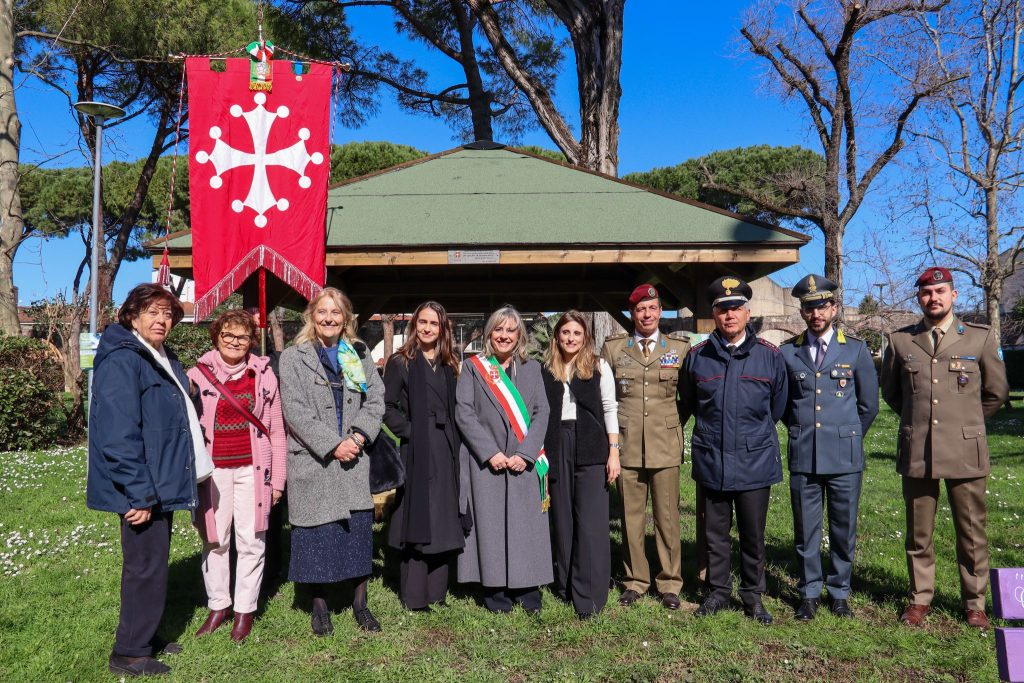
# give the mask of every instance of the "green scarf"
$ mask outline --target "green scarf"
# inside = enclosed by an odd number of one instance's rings
[[[357,390],[365,394],[367,390],[366,378],[361,359],[355,349],[343,339],[339,339],[337,353],[338,364],[344,376],[346,387],[351,390]]]

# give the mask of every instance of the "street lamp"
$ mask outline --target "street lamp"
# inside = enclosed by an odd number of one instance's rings
[[[98,282],[99,254],[103,246],[101,208],[101,157],[103,126],[106,120],[113,120],[123,117],[126,113],[124,109],[107,103],[90,101],[82,101],[72,104],[75,110],[93,119],[96,131],[94,159],[93,234],[92,236],[90,305],[89,332],[94,338],[98,331]],[[91,400],[93,372],[89,372],[89,396]]]
[[[882,291],[885,286],[887,286],[887,283],[873,283],[873,286],[878,288],[879,293],[877,303],[877,308],[880,324],[882,319],[881,313],[882,301]],[[880,352],[883,357],[884,357],[886,337],[883,330],[881,335]]]

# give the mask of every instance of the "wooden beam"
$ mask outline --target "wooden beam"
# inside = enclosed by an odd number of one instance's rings
[[[589,295],[598,305],[600,309],[610,314],[622,327],[628,331],[633,329],[633,324],[631,318],[623,313],[621,309],[621,305],[616,303],[614,298],[606,294],[594,292],[590,292]]]
[[[770,263],[787,264],[799,262],[799,252],[795,247],[738,249],[724,248],[698,248],[681,249],[585,249],[571,250],[534,248],[530,250],[501,250],[497,262],[502,265],[592,264],[709,263]],[[357,252],[329,252],[326,256],[327,267],[348,266],[390,266],[443,265],[458,268],[459,264],[448,264],[448,251],[367,251]]]
[[[799,250],[794,247],[766,248],[707,248],[695,247],[670,249],[577,249],[571,250],[534,248],[529,250],[504,250],[500,252],[498,263],[504,265],[597,264],[636,264],[645,265],[653,263],[670,264],[692,263],[713,264],[747,263],[781,267],[799,261]],[[441,265],[458,268],[459,264],[448,264],[448,250],[396,251],[367,250],[358,252],[329,252],[326,256],[326,265],[330,268],[358,266],[408,266]],[[192,269],[192,255],[188,253],[169,254],[171,269]],[[159,267],[161,255],[154,255],[151,260],[155,269]]]

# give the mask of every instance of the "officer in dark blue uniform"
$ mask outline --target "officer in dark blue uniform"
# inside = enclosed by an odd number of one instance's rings
[[[711,591],[695,614],[706,616],[728,607],[731,595],[730,542],[733,508],[739,533],[741,564],[739,593],[746,614],[764,625],[772,623],[772,615],[763,608],[762,597],[766,589],[764,536],[771,485],[782,480],[781,459],[775,423],[784,415],[788,394],[786,367],[778,348],[757,337],[749,324],[751,287],[739,278],[727,276],[713,282],[708,291],[716,328],[709,339],[691,348],[679,377],[680,398],[678,404],[681,424],[695,415],[692,443],[693,478],[699,483],[705,509],[705,529],[708,558],[707,583]]]
[[[789,374],[789,401],[784,419],[789,431],[790,494],[793,512],[795,544],[800,566],[799,588],[801,600],[794,617],[804,622],[814,618],[824,586],[828,589],[831,611],[839,617],[853,618],[849,597],[855,545],[857,516],[864,464],[863,439],[877,414],[879,405],[878,378],[866,344],[832,325],[838,308],[834,295],[839,286],[822,276],[808,275],[795,285],[790,294],[800,300],[800,314],[808,329],[780,346]],[[824,580],[820,552],[824,504],[828,507],[830,568]]]

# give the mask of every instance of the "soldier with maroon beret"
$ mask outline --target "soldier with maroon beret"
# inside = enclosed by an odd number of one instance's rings
[[[949,269],[934,267],[926,269],[917,280],[917,298],[924,315],[921,321],[891,334],[882,365],[881,384],[883,398],[900,417],[896,470],[902,475],[907,521],[906,552],[910,582],[909,602],[900,619],[905,625],[920,626],[929,612],[934,593],[935,559],[933,536],[940,480],[944,480],[955,527],[961,594],[967,624],[984,630],[990,626],[984,610],[990,568],[986,529],[986,483],[990,468],[985,419],[992,416],[1008,397],[1008,383],[998,339],[988,326],[965,322],[952,313],[957,294]]]
[[[682,588],[679,513],[679,472],[684,446],[683,431],[676,408],[676,399],[679,368],[690,347],[688,335],[677,332],[662,334],[659,330],[662,308],[657,289],[648,283],[635,288],[628,300],[634,327],[633,334],[613,335],[606,340],[602,354],[614,372],[621,446],[621,473],[619,484],[623,505],[624,591],[619,601],[624,606],[632,605],[648,591],[652,582],[644,547],[648,496],[652,502],[657,552],[661,569],[654,581],[663,606],[669,609],[680,608],[678,595]]]

